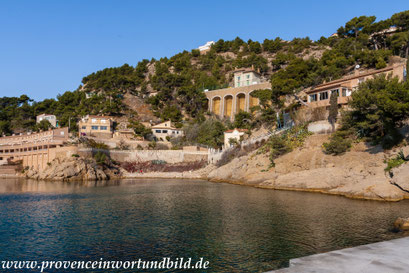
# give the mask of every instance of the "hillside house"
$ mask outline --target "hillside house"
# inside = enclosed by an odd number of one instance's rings
[[[234,143],[232,142],[240,143],[242,139],[242,138],[248,130],[246,129],[240,129],[234,128],[236,129],[225,131],[224,134],[224,149],[234,146]]]
[[[79,132],[79,136],[87,136],[103,138],[112,138],[113,134],[113,121],[112,117],[108,116],[101,116],[87,115],[80,120],[78,124]]]
[[[258,98],[251,96],[251,92],[262,89],[271,89],[271,85],[269,81],[265,81],[258,72],[253,69],[239,69],[234,72],[233,79],[233,87],[226,88],[208,91],[204,91],[208,101],[208,106],[209,112],[221,117],[226,117],[233,119],[235,115],[241,111],[250,112],[252,107],[260,104]]]
[[[198,47],[198,50],[202,53],[206,52],[210,50],[212,45],[216,43],[213,41],[207,41],[209,42],[205,42],[207,43],[203,45]]]
[[[36,117],[36,123],[40,123],[42,120],[46,120],[50,122],[50,123],[54,128],[58,127],[58,122],[55,115],[47,114],[42,114],[37,116]]]
[[[258,84],[261,82],[261,76],[258,72],[253,69],[239,69],[234,72],[234,87],[240,87]]]
[[[382,69],[363,71],[356,69],[353,74],[340,79],[325,83],[321,84],[310,90],[306,91],[307,97],[307,104],[311,107],[329,107],[330,103],[330,97],[332,93],[336,93],[338,96],[338,104],[342,106],[347,104],[352,94],[357,88],[359,84],[378,75],[383,74],[390,75],[393,77],[398,77],[400,81],[404,80],[406,76],[406,67],[404,63],[400,63],[398,64],[392,65]]]
[[[167,138],[178,137],[183,136],[183,130],[178,128],[174,127],[171,121],[170,120],[165,122],[157,124],[151,127],[153,136],[154,136],[155,140],[160,141],[168,141]]]

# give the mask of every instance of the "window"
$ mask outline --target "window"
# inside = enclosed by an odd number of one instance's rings
[[[92,119],[91,121],[92,123],[96,123],[96,119]]]
[[[308,97],[310,98],[310,102],[318,101],[317,100],[317,94],[312,94]]]
[[[327,100],[328,98],[328,92],[323,92],[319,94],[320,96],[319,95],[320,99],[321,100]]]
[[[339,89],[333,89],[335,90],[331,90],[331,95],[335,93],[336,93],[338,97],[339,95]]]
[[[94,130],[98,130],[98,126],[91,126],[91,129]]]
[[[101,123],[106,123],[106,120],[105,119],[101,119]]]
[[[247,75],[247,79],[250,79],[250,75]]]
[[[156,133],[161,133],[161,130],[155,130]]]
[[[240,87],[240,82],[239,83],[238,81],[237,86]]]
[[[82,126],[82,129],[85,130],[86,128],[86,126]]]
[[[240,76],[239,77],[238,75],[237,80],[240,81]]]
[[[347,88],[342,88],[342,96],[345,97],[347,96]]]
[[[247,85],[250,85],[250,81],[248,79],[247,81]]]
[[[106,126],[100,126],[100,130],[107,130],[108,127]]]
[[[365,78],[359,78],[358,80],[358,84],[359,84],[365,81]]]
[[[167,133],[169,131],[167,130],[163,130],[162,133]]]

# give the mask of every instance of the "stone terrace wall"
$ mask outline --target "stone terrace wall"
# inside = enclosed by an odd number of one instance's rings
[[[95,153],[99,151],[103,152],[110,155],[113,160],[121,162],[144,161],[159,160],[163,160],[169,163],[191,162],[204,160],[207,161],[208,159],[208,151],[194,151],[172,150],[131,150],[127,151],[109,150],[101,150],[88,148],[84,148],[78,150],[79,155],[84,156],[91,156]]]

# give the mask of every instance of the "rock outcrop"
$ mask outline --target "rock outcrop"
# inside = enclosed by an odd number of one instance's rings
[[[111,177],[117,175],[118,173],[102,166],[97,164],[93,159],[88,159],[72,157],[70,158],[60,159],[56,159],[51,162],[44,170],[38,171],[31,169],[25,172],[25,176],[28,178],[40,180],[49,180],[70,181],[75,180],[90,181],[107,180]]]
[[[409,231],[409,218],[403,218],[399,217],[394,223],[394,228],[399,231]]]
[[[407,162],[395,169],[393,169],[393,177],[391,181],[394,185],[400,188],[401,190],[409,193],[409,162]]]
[[[269,168],[270,163],[267,155],[254,153],[236,159],[225,165],[210,172],[208,176],[210,180],[250,185],[267,188],[278,189],[310,191],[341,195],[353,198],[357,198],[377,200],[397,201],[409,197],[409,193],[405,191],[409,189],[409,162],[395,170],[393,180],[384,170],[385,166],[384,159],[389,156],[380,147],[370,147],[362,143],[355,145],[351,151],[341,156],[335,156],[327,155],[322,152],[322,143],[326,141],[328,136],[324,135],[314,135],[308,138],[303,148],[297,149],[276,159],[274,168]]]

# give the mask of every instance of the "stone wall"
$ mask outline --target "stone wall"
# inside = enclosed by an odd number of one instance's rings
[[[335,124],[334,128],[328,121],[324,120],[320,121],[312,122],[308,125],[308,131],[318,134],[324,134],[331,133],[339,127],[339,124]]]
[[[108,154],[113,160],[121,162],[143,161],[159,160],[163,160],[169,163],[191,162],[204,160],[207,161],[208,159],[208,151],[194,151],[172,150],[128,150],[124,151],[114,150],[101,150],[88,148],[78,149],[78,154],[85,157],[94,154],[99,151]]]

